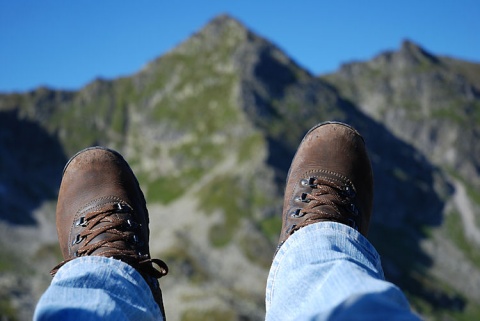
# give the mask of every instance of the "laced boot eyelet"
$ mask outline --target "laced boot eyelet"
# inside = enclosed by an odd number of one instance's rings
[[[290,214],[291,217],[296,218],[301,217],[303,216],[303,212],[302,214],[301,209],[297,209],[293,211]]]
[[[87,225],[87,220],[86,222],[85,217],[81,217],[75,222],[75,226],[77,227],[81,226],[82,227],[86,227]]]
[[[300,182],[302,186],[307,187],[314,188],[318,185],[314,184],[316,177],[310,177],[307,179],[305,178],[300,181],[302,182]]]
[[[72,245],[75,245],[81,243],[84,238],[85,237],[80,236],[80,234],[77,234],[74,240],[72,241]]]
[[[116,211],[119,213],[129,212],[132,209],[126,204],[122,203],[118,202],[120,203],[116,203]]]
[[[302,193],[301,196],[297,196],[295,199],[295,201],[299,202],[308,203],[310,202],[310,199],[307,198],[308,194],[306,193]]]
[[[133,243],[138,246],[143,246],[144,244],[142,240],[135,234],[132,237]]]
[[[308,196],[308,194],[306,193],[302,193],[301,197],[301,201],[305,203],[309,203],[310,201],[311,200],[307,198]]]
[[[295,225],[292,225],[287,229],[286,234],[291,235],[295,229],[297,225],[293,224]]]
[[[132,220],[128,219],[126,221],[126,227],[128,227],[133,229],[137,229],[142,226],[138,223]]]
[[[347,185],[343,189],[344,193],[347,197],[352,198],[356,196],[356,194],[353,188],[352,187]]]

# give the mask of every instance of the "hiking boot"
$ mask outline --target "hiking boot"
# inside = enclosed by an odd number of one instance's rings
[[[122,261],[134,267],[146,280],[160,309],[164,312],[161,292],[157,279],[167,274],[168,269],[165,263],[158,259],[151,259],[149,252],[149,219],[145,200],[136,178],[130,167],[120,154],[115,151],[101,147],[92,147],[81,151],[71,158],[65,167],[59,193],[56,214],[56,224],[59,241],[64,260],[51,271],[52,276],[67,262],[82,256],[101,256],[114,258]]]
[[[335,122],[326,122],[313,127],[304,137],[293,159],[287,178],[283,211],[283,222],[278,248],[296,231],[303,227],[317,222],[332,221],[348,225],[367,237],[372,208],[373,196],[373,177],[370,161],[365,146],[364,140],[356,130],[346,124]]]

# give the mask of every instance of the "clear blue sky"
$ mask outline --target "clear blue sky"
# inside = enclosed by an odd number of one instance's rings
[[[26,91],[41,85],[62,89],[79,89],[97,77],[113,78],[134,73],[148,62],[173,48],[203,26],[216,15],[226,12],[237,18],[253,31],[271,40],[301,65],[316,75],[334,71],[343,63],[355,60],[368,60],[384,50],[397,50],[404,39],[410,39],[435,54],[447,55],[480,63],[480,0],[406,0],[400,1],[370,0],[328,0],[262,0],[153,0],[149,1],[103,0],[0,0],[0,92]]]

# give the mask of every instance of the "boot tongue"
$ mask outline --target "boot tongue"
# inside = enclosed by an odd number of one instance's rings
[[[127,203],[118,197],[114,196],[104,196],[106,197],[97,198],[90,202],[81,209],[79,210],[79,214],[76,215],[84,217],[90,213],[109,211],[116,211],[117,213],[128,212],[132,212],[133,210],[131,206]]]

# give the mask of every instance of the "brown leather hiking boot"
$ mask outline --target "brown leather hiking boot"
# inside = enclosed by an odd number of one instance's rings
[[[297,230],[313,223],[324,221],[334,221],[348,225],[356,229],[365,236],[367,235],[372,208],[373,196],[373,178],[371,166],[365,147],[364,140],[356,130],[346,124],[335,122],[326,122],[313,127],[305,136],[300,145],[292,162],[287,178],[283,211],[283,222],[278,248]]]
[[[59,193],[56,214],[56,224],[59,241],[64,260],[51,271],[52,276],[67,262],[78,257],[94,255],[118,259],[132,266],[142,275],[149,285],[154,297],[160,308],[164,312],[161,292],[157,279],[167,274],[168,268],[163,261],[150,258],[149,249],[149,219],[145,199],[134,174],[127,163],[120,154],[112,150],[101,147],[92,147],[81,151],[72,157],[65,167]],[[157,265],[158,269],[154,268],[153,264]]]

